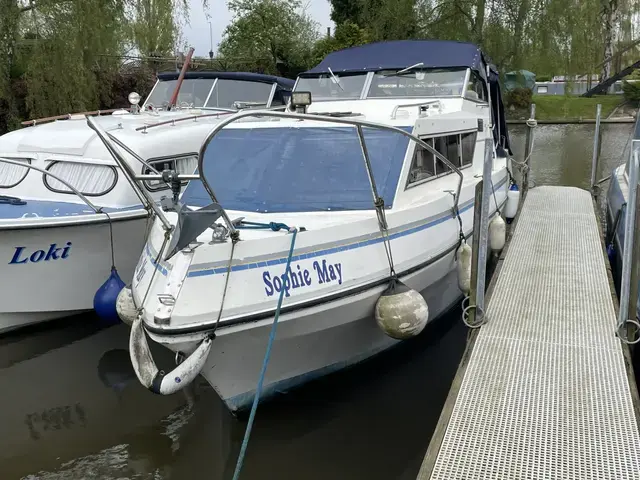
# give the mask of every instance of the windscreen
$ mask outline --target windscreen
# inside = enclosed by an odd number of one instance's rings
[[[299,77],[295,91],[310,91],[312,95],[313,100],[317,101],[322,100],[336,100],[359,99],[361,95],[366,79],[367,73],[351,74],[346,74],[342,75],[338,74],[332,75],[329,73],[311,77]]]
[[[186,104],[193,107],[202,107],[204,106],[215,79],[184,79],[179,92],[177,100],[177,105]],[[159,80],[155,86],[151,94],[146,101],[144,105],[152,104],[158,108],[163,108],[167,106],[169,102],[177,84],[177,80]]]
[[[428,97],[461,96],[467,69],[448,70],[438,69],[430,69],[428,70],[411,70],[399,73],[395,70],[375,72],[367,97]]]
[[[273,84],[237,80],[223,79],[218,79],[210,97],[206,105],[207,108],[225,108],[229,109],[238,108],[241,104],[260,105],[266,106],[269,100]]]
[[[252,212],[290,212],[373,209],[373,197],[355,127],[278,127],[263,128],[224,129],[214,137],[205,150],[203,162],[204,176],[211,186],[218,200],[225,209]],[[377,187],[387,207],[391,207],[409,141],[408,137],[396,132],[364,128],[364,134]],[[201,182],[190,182],[182,197],[183,202],[191,206],[205,206],[212,202]],[[403,127],[408,132],[412,127]]]

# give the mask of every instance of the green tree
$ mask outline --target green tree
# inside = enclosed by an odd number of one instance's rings
[[[40,117],[75,111],[94,109],[113,103],[114,87],[122,73],[121,56],[132,49],[144,55],[171,54],[174,49],[181,19],[188,18],[189,0],[0,0],[0,132],[16,124],[17,116]]]
[[[362,13],[362,21],[361,26],[365,25],[371,34],[372,40],[377,41],[406,39],[415,38],[419,35],[419,31],[416,0],[364,0],[364,5]]]
[[[330,0],[331,6],[331,18],[336,25],[340,25],[344,23],[356,24],[357,25],[362,26],[362,16],[366,0]]]
[[[12,91],[12,67],[14,63],[15,47],[19,29],[19,20],[21,9],[19,5],[13,0],[0,0],[0,38],[0,134],[5,131],[14,126],[17,120],[17,112],[16,103]]]
[[[300,10],[300,0],[229,0],[228,7],[234,16],[232,22],[226,27],[219,48],[220,54],[226,58],[243,60],[247,58],[266,61],[266,70],[272,73],[278,73],[291,76],[308,67],[311,63],[313,46],[318,37],[317,25],[307,14]]]
[[[178,12],[187,15],[187,6],[183,0],[135,0],[131,22],[131,38],[137,51],[144,56],[171,56],[175,47],[179,28],[175,20],[175,13]]]
[[[315,45],[313,51],[313,64],[316,65],[321,62],[323,58],[331,52],[368,43],[370,40],[370,35],[368,30],[362,28],[356,24],[348,21],[337,26],[333,36],[320,39]]]

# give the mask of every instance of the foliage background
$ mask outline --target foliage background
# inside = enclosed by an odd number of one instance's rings
[[[225,29],[216,60],[196,59],[194,68],[267,72],[292,77],[317,63],[330,51],[374,41],[413,38],[435,38],[471,41],[480,45],[502,72],[523,68],[535,72],[539,81],[554,76],[595,74],[606,77],[640,58],[640,0],[330,0],[335,28],[330,37],[320,31],[306,11],[304,0],[226,0],[234,19]],[[126,105],[126,95],[131,89],[146,95],[159,70],[173,70],[181,66],[175,51],[186,49],[180,43],[181,28],[189,19],[188,0],[0,0],[0,133],[19,126],[21,120],[65,113]],[[634,84],[625,84],[628,98],[640,98]],[[621,51],[610,63],[602,61]]]

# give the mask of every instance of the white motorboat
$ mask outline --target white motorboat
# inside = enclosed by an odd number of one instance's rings
[[[120,165],[116,164],[103,143],[87,124],[85,114],[42,123],[5,134],[0,139],[0,282],[0,333],[23,326],[92,309],[97,292],[109,277],[114,287],[123,286],[112,269],[116,266],[123,278],[131,278],[145,240],[149,209],[167,193],[169,186],[161,181],[136,184],[129,182]],[[283,106],[295,82],[274,76],[233,72],[182,72],[161,74],[144,104],[139,108],[139,94],[130,94],[131,111],[119,110],[107,116],[98,116],[96,121],[123,156],[126,168],[138,173],[168,169],[191,174],[197,166],[198,149],[214,124],[221,118],[240,109],[258,105],[269,107]]]
[[[192,180],[169,212],[162,212],[152,226],[130,287],[122,291],[118,300],[120,317],[132,322],[130,353],[139,380],[155,393],[170,394],[201,373],[233,412],[248,408],[254,400],[267,345],[273,345],[261,399],[358,362],[421,332],[427,322],[437,318],[462,299],[457,272],[457,250],[473,233],[474,194],[486,161],[491,162],[492,201],[489,213],[494,216],[506,200],[510,148],[497,74],[475,44],[441,41],[397,41],[365,45],[335,52],[297,79],[288,112],[240,112],[222,120],[211,131],[199,152],[199,181]],[[176,352],[180,363],[172,373],[158,372],[148,351],[146,336]],[[392,318],[380,296],[389,298],[402,315]],[[269,344],[274,318],[280,316],[274,343]]]
[[[621,156],[629,155],[624,163],[613,169],[606,195],[606,219],[607,233],[605,239],[607,246],[607,251],[615,283],[620,293],[622,287],[623,261],[626,246],[625,237],[631,232],[627,223],[627,205],[630,200],[630,186],[633,182],[630,177],[630,162],[639,161],[635,158],[640,156],[640,116],[638,114],[634,128],[630,134],[630,150],[627,154],[626,147]],[[629,319],[634,320],[640,320],[640,297],[636,303],[636,312],[629,312]]]

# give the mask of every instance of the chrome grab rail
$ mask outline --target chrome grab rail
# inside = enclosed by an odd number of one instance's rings
[[[161,173],[150,164],[141,157],[125,144],[112,134],[107,132],[108,137],[120,147],[128,153],[138,161],[144,166],[148,168],[154,173],[159,174]]]
[[[322,115],[271,111],[262,110],[260,111],[243,111],[223,120],[214,127],[203,143],[198,156],[198,172],[203,172],[204,151],[213,138],[226,126],[245,117],[269,117],[281,119],[306,120],[347,125],[356,127],[358,135],[363,127],[394,132],[405,136],[431,153],[460,177],[454,198],[454,212],[458,212],[458,205],[463,178],[463,173],[444,156],[423,140],[397,127],[364,120],[340,117],[334,117]],[[201,180],[205,189],[215,203],[219,203],[205,176],[201,175]],[[373,174],[370,170],[368,154],[365,147],[363,150],[363,155],[370,179],[373,180]],[[235,230],[232,223],[224,212],[223,216],[231,232]],[[375,184],[373,184],[374,193],[375,197]],[[365,141],[362,136],[361,141]]]
[[[174,125],[179,122],[190,120],[197,120],[198,118],[219,117],[222,115],[226,115],[238,113],[238,110],[215,107],[203,107],[202,109],[206,111],[210,109],[215,110],[221,110],[216,113],[196,115],[163,121],[135,128],[136,131],[143,131],[145,134],[147,129],[165,125]],[[277,105],[279,106],[264,108],[266,107],[253,108],[247,107],[253,111],[258,110],[276,111],[280,109],[285,109],[287,105]]]
[[[135,129],[137,131],[141,131],[145,134],[148,129],[165,125],[174,125],[178,122],[181,122],[189,120],[196,120],[199,118],[218,117],[221,115],[227,115],[231,114],[236,113],[236,110],[226,110],[215,113],[209,114],[195,115],[168,120],[163,121],[151,124],[142,126]]]
[[[442,103],[438,100],[431,101],[415,103],[396,105],[392,111],[391,119],[396,119],[397,111],[402,108],[418,107],[418,113],[420,112],[419,108],[425,106],[434,105],[438,105],[440,110],[442,107]]]
[[[131,168],[114,145],[108,135],[100,125],[94,121],[92,117],[87,117],[87,123],[90,128],[94,130],[124,174],[128,181],[143,203],[147,207],[151,208],[158,217],[167,231],[171,231],[173,227],[160,208],[155,202],[153,198],[147,190],[138,185],[137,180],[138,175]],[[178,179],[183,179],[179,175]]]

